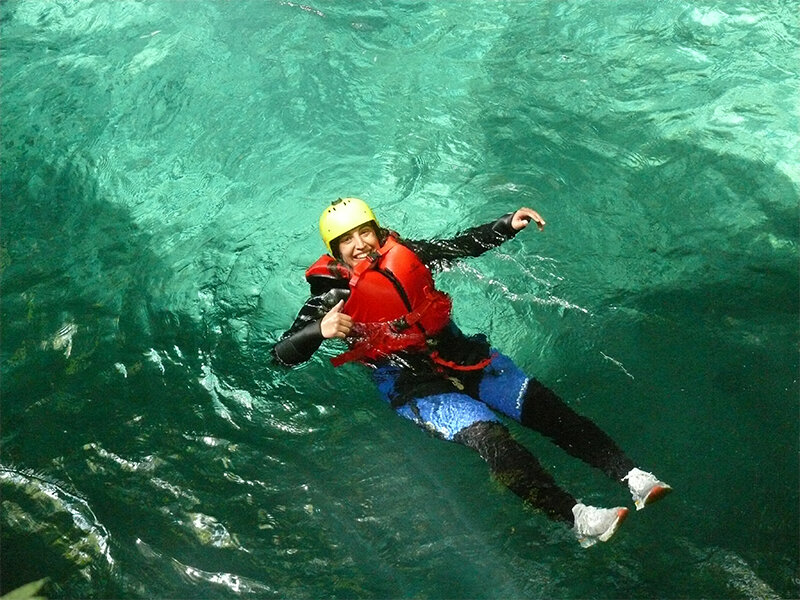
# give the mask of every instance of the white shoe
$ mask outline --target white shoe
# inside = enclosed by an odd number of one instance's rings
[[[633,499],[637,510],[641,510],[647,505],[661,498],[672,490],[671,486],[659,480],[651,473],[634,468],[621,481],[627,481]]]
[[[574,531],[582,547],[587,548],[593,545],[598,541],[607,541],[616,531],[628,513],[628,508],[618,507],[609,509],[587,506],[578,502],[572,509],[575,524]]]

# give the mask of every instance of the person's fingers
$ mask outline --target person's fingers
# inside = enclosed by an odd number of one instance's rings
[[[340,338],[346,338],[349,334],[352,328],[348,327],[339,327],[339,329],[338,327],[333,335],[333,337]]]
[[[341,314],[338,316],[340,317],[337,321],[337,330],[345,336],[351,332],[353,325],[353,320],[349,315]]]
[[[320,325],[321,332],[324,338],[341,337],[345,337],[352,327],[352,317],[346,314],[341,312],[344,305],[344,300],[340,300],[337,304],[328,311],[323,318]]]
[[[533,215],[532,218],[537,225],[538,229],[540,230],[544,230],[543,229],[546,224],[545,220],[536,211],[532,211]]]
[[[335,313],[340,313],[344,305],[344,301],[342,298],[328,313],[328,314]]]
[[[539,230],[543,230],[546,223],[539,213],[527,207],[522,207],[515,213],[512,225],[518,230],[525,228],[531,221],[535,222]]]
[[[332,308],[324,317],[321,326],[323,337],[328,338],[334,337],[343,338],[349,334],[353,326],[353,320],[351,316],[344,313],[339,312],[344,302],[340,301],[337,305]]]

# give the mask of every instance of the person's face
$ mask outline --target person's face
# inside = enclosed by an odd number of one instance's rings
[[[378,250],[380,246],[379,240],[375,230],[371,224],[367,223],[350,230],[341,236],[338,241],[341,260],[351,267],[355,266],[359,262],[367,258],[370,253]]]

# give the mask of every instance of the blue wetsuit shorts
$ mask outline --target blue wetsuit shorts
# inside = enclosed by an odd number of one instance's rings
[[[414,375],[408,368],[389,364],[380,366],[373,371],[373,377],[383,398],[394,405],[397,413],[415,422],[420,426],[445,439],[452,440],[457,433],[478,422],[499,422],[500,418],[495,411],[520,422],[523,403],[530,380],[508,356],[493,351],[491,362],[481,370],[462,375],[449,377],[447,372],[437,374],[441,388],[432,393],[432,389],[422,376],[418,394],[414,392]],[[405,402],[396,407],[397,384],[402,377]]]

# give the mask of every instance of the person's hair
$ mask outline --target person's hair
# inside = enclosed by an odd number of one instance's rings
[[[356,227],[360,227],[365,224],[369,224],[372,228],[378,238],[381,245],[385,242],[386,235],[386,231],[379,228],[374,220],[371,220]],[[339,248],[340,239],[346,234],[339,235],[331,241],[330,246],[332,255],[338,260],[341,260],[341,254]]]

